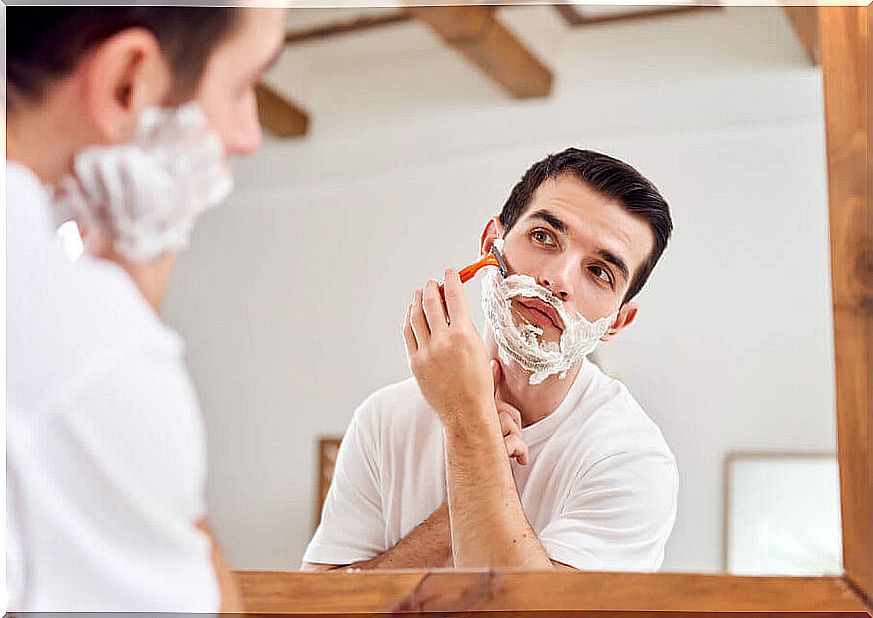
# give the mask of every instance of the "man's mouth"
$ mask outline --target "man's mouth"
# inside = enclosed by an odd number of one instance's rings
[[[550,327],[556,329],[560,332],[563,332],[562,321],[554,307],[543,301],[537,298],[515,298],[526,315],[542,328]]]

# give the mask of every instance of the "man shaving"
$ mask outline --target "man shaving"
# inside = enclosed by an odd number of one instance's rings
[[[600,341],[609,341],[633,322],[639,310],[634,300],[666,247],[672,228],[668,204],[652,184],[629,165],[602,154],[571,148],[535,163],[513,189],[499,216],[488,220],[479,242],[483,256],[497,244],[509,271],[505,279],[492,267],[482,274],[482,303],[487,322],[483,340],[472,323],[458,273],[445,270],[444,299],[434,280],[415,291],[402,331],[414,378],[376,391],[358,408],[343,439],[321,523],[303,558],[305,570],[327,570],[344,566],[359,568],[500,567],[618,571],[657,571],[675,519],[678,477],[675,459],[660,432],[621,383],[605,375],[586,357]]]

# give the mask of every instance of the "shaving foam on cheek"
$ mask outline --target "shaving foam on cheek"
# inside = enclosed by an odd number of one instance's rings
[[[208,130],[206,118],[195,102],[176,109],[149,108],[142,112],[137,133],[130,142],[119,145],[86,147],[77,153],[74,163],[74,173],[63,180],[63,188],[55,202],[56,215],[62,220],[72,218],[109,240],[120,253],[135,261],[152,260],[167,251],[177,251],[187,246],[194,223],[201,213],[222,201],[230,192],[233,182],[220,137]]]
[[[617,316],[618,312],[591,322],[577,312],[573,316],[568,312],[559,298],[540,285],[529,275],[512,275],[504,279],[495,268],[488,268],[483,279],[482,290],[482,308],[495,338],[501,360],[505,363],[516,362],[525,370],[531,372],[529,379],[531,385],[539,384],[551,375],[558,374],[559,378],[566,377],[568,370],[593,351]],[[511,300],[517,297],[536,298],[552,306],[558,314],[563,324],[563,331],[559,342],[543,341],[543,330],[532,324],[517,324],[511,308]],[[497,248],[502,251],[502,239]]]

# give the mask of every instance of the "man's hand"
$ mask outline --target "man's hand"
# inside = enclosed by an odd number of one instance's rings
[[[438,285],[431,280],[423,290],[417,290],[404,325],[403,333],[411,368],[424,397],[440,418],[446,435],[446,481],[453,564],[459,568],[488,567],[508,567],[532,569],[553,568],[548,556],[527,519],[520,500],[507,453],[516,451],[515,447],[507,448],[505,436],[517,437],[509,424],[507,433],[502,432],[495,396],[492,372],[484,343],[471,321],[459,276],[448,268],[445,273],[444,304]],[[509,408],[503,407],[506,417],[512,420]]]
[[[422,289],[416,290],[412,304],[408,309],[403,331],[404,339],[411,369],[426,400],[438,415],[448,431],[457,430],[473,421],[485,419],[495,414],[492,375],[485,346],[470,317],[460,278],[453,269],[445,269],[444,301],[438,285],[433,279]]]
[[[508,456],[512,459],[516,459],[519,464],[528,465],[528,450],[522,436],[522,422],[519,410],[500,399],[498,392],[501,379],[501,366],[495,359],[491,360],[492,377],[494,385],[494,396],[502,433]]]

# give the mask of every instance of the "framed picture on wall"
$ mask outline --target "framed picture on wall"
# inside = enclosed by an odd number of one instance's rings
[[[725,505],[724,570],[734,575],[771,575],[800,574],[812,576],[833,575],[842,572],[838,461],[835,454],[791,452],[736,452],[728,455],[725,461]]]

